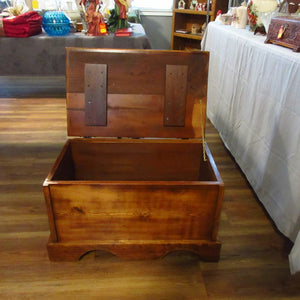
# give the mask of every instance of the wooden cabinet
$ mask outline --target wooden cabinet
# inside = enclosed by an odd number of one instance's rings
[[[183,50],[200,49],[200,44],[203,34],[202,26],[209,21],[214,21],[216,14],[219,9],[223,12],[227,12],[227,4],[228,4],[226,0],[212,0],[209,5],[209,13],[207,10],[207,2],[204,0],[198,0],[197,5],[201,10],[191,9],[192,3],[191,5],[192,0],[185,0],[184,8],[180,8],[182,1],[180,0],[174,0],[173,5],[173,15],[172,28],[171,49],[174,50]]]

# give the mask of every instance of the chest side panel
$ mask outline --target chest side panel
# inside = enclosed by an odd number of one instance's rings
[[[213,232],[219,189],[218,185],[189,185],[185,186],[173,185],[117,185],[67,185],[51,186],[52,203],[54,211],[54,217],[59,241],[65,242],[79,240],[83,241],[90,240],[110,240],[114,241],[127,240],[183,240],[211,239]]]

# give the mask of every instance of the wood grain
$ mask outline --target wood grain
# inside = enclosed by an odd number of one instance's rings
[[[204,185],[166,185],[162,184],[150,185],[143,184],[137,185],[123,183],[95,185],[80,184],[72,185],[66,183],[50,186],[50,190],[52,198],[52,203],[59,242],[75,241],[79,242],[89,240],[104,241],[108,240],[122,242],[130,240],[159,241],[175,241],[179,244],[181,240],[210,240],[214,226],[215,214],[217,204],[215,200],[220,189],[217,185],[208,187]]]
[[[0,99],[0,299],[173,299],[300,299],[300,275],[290,276],[287,256],[291,245],[275,228],[256,198],[239,168],[226,150],[213,126],[207,121],[206,138],[226,187],[219,231],[219,236],[222,241],[221,259],[218,263],[202,262],[194,255],[183,252],[173,253],[162,259],[150,261],[125,261],[104,252],[92,253],[75,263],[52,263],[48,260],[46,245],[49,235],[49,228],[43,192],[41,186],[44,179],[62,148],[66,140],[66,108],[64,99]]]
[[[195,140],[180,140],[180,143],[166,139],[103,139],[99,138],[85,139],[79,138],[69,140],[68,152],[65,155],[61,165],[66,165],[67,170],[71,170],[68,161],[72,159],[73,163],[74,174],[70,174],[69,178],[64,176],[61,178],[55,173],[56,180],[70,180],[74,177],[78,180],[109,181],[126,181],[130,180],[143,181],[157,180],[172,181],[178,180],[199,181],[199,169],[204,168],[203,175],[204,180],[218,180],[209,173],[208,166],[204,166],[205,162],[201,161],[202,144]],[[63,170],[64,166],[59,167]]]
[[[197,51],[191,52],[148,50],[121,50],[66,48],[66,83],[68,110],[68,132],[70,136],[117,137],[153,137],[192,138],[201,136],[201,128],[205,126],[205,113],[200,119],[200,102],[206,107],[208,63],[209,59],[208,53]],[[103,66],[107,67],[104,84],[99,83]],[[107,94],[107,107],[104,100],[106,92]],[[97,86],[97,88],[88,88],[88,86]]]
[[[177,65],[166,65],[166,90],[165,94],[164,117],[164,122],[165,126],[185,126],[185,117],[186,99],[186,95],[188,72],[188,66],[186,65],[181,66]]]
[[[219,260],[220,243],[217,239],[217,232],[223,195],[224,186],[207,146],[207,161],[202,161],[202,144],[199,140],[163,139],[131,139],[80,138],[68,140],[44,184],[45,197],[48,211],[51,236],[48,246],[50,260],[77,260],[86,252],[97,250],[110,251],[122,258],[157,258],[173,251],[189,250],[200,255],[203,260]]]

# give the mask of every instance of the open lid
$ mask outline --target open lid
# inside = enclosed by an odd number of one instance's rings
[[[66,48],[66,80],[67,100],[68,136],[113,137],[153,137],[176,138],[203,138],[206,118],[206,100],[209,53],[198,51],[127,50],[76,48]]]

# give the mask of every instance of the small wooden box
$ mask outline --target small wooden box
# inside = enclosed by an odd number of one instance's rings
[[[271,43],[294,49],[292,51],[299,52],[300,50],[300,17],[294,16],[282,16],[280,17],[275,17],[271,19],[267,36],[265,43]]]
[[[221,246],[217,236],[224,186],[210,152],[204,141],[208,63],[208,53],[202,52],[139,50],[109,50],[74,48],[66,48],[68,135],[86,137],[69,139],[45,181],[43,186],[47,207],[51,234],[47,246],[50,260],[77,260],[89,251],[104,250],[126,259],[144,259],[161,257],[171,251],[186,250],[197,253],[205,260],[218,260]]]

